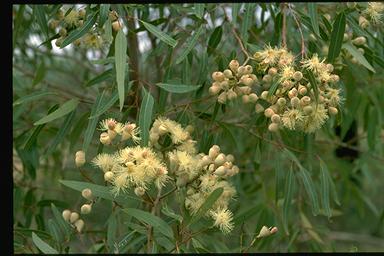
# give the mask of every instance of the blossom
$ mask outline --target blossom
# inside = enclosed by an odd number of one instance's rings
[[[210,214],[211,216],[214,220],[214,224],[212,224],[216,227],[219,227],[220,229],[223,233],[227,233],[231,232],[234,227],[234,225],[232,221],[233,220],[233,216],[232,212],[225,208],[221,208],[223,209],[218,209],[214,211],[210,211]]]
[[[287,109],[283,114],[283,115],[281,119],[283,126],[287,127],[288,129],[293,130],[296,128],[297,123],[301,122],[302,121],[304,117],[302,112],[300,110],[296,109]]]
[[[98,154],[93,160],[92,163],[98,167],[105,172],[111,171],[113,167],[115,164],[115,160],[114,156],[111,155],[106,153],[100,153],[102,154]]]

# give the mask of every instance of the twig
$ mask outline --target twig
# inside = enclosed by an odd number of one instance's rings
[[[280,4],[282,15],[282,47],[285,48],[287,46],[286,41],[286,12],[285,14],[286,3],[282,3]]]
[[[288,4],[288,8],[289,8],[296,23],[298,27],[299,33],[300,31],[301,41],[301,55],[303,60],[305,56],[306,55],[305,50],[306,50],[305,47],[305,43],[303,34],[299,20],[298,20],[294,10],[292,9],[290,4]]]
[[[172,193],[177,190],[177,186],[175,186],[172,190],[166,193],[159,198],[159,200],[160,200],[166,197]]]
[[[151,253],[152,247],[152,234],[153,228],[150,224],[148,227],[147,234],[147,253]],[[153,204],[153,206],[151,210],[151,214],[155,215],[156,209],[157,206],[160,201],[161,193],[162,188],[160,187],[158,191],[157,196]]]
[[[246,248],[241,252],[243,253],[247,252],[253,245],[256,241],[257,239],[257,237],[255,237],[247,248]]]

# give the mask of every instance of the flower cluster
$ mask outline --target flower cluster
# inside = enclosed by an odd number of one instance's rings
[[[185,187],[187,192],[185,204],[192,214],[196,214],[209,195],[218,188],[223,188],[223,192],[205,216],[213,218],[215,226],[219,227],[224,233],[230,232],[233,228],[231,212],[228,208],[229,201],[235,196],[236,190],[230,183],[228,178],[238,173],[240,168],[233,164],[234,156],[230,154],[226,155],[220,152],[220,147],[214,144],[207,155],[197,152],[196,143],[191,136],[194,128],[190,125],[184,128],[180,124],[165,117],[158,117],[154,122],[149,132],[149,143],[148,147],[138,146],[130,146],[117,150],[113,153],[100,153],[91,162],[104,172],[104,178],[111,186],[113,194],[117,195],[121,192],[126,193],[131,188],[137,196],[142,197],[154,185],[159,189],[173,180],[178,189]],[[105,145],[120,147],[121,143],[113,145],[112,141],[120,135],[120,142],[129,138],[136,142],[140,140],[138,136],[139,131],[135,124],[130,123],[122,124],[111,118],[101,121],[100,128],[101,132],[100,141]],[[84,151],[77,151],[75,159],[76,164],[79,168],[85,164],[85,155]],[[93,201],[91,203],[85,204],[81,207],[81,213],[86,214],[90,213]],[[81,192],[84,198],[92,201],[92,193],[88,188]]]
[[[371,23],[368,21],[371,21],[373,25],[377,25],[382,24],[383,15],[384,11],[384,3],[380,2],[368,2],[368,4],[367,8],[363,11],[361,16],[359,18],[359,24],[362,28],[366,28]]]
[[[85,224],[83,220],[81,218],[80,220],[80,215],[76,212],[71,212],[71,211],[67,209],[62,212],[62,216],[64,220],[70,223],[73,228],[77,228],[75,229],[80,233],[81,233],[83,229]]]
[[[252,88],[258,81],[256,75],[252,73],[253,69],[251,65],[240,66],[239,62],[236,60],[232,60],[229,64],[229,69],[227,69],[222,72],[217,71],[212,74],[212,77],[214,81],[209,89],[210,94],[215,95],[219,94],[217,101],[223,104],[228,100],[231,100],[239,96],[243,96],[243,99],[246,101],[256,102],[257,98],[258,98],[256,94],[252,92]]]

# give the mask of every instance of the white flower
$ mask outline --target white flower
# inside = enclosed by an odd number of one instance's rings
[[[233,216],[232,212],[227,209],[223,208],[224,209],[218,209],[214,211],[210,211],[210,214],[211,216],[214,220],[214,225],[215,227],[219,227],[220,229],[223,233],[227,233],[231,232],[234,227],[234,226],[233,222],[232,224]]]

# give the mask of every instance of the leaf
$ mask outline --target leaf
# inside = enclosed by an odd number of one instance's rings
[[[313,239],[317,242],[321,244],[324,244],[323,240],[320,237],[314,230],[312,226],[312,225],[308,219],[304,214],[303,212],[300,212],[300,216],[302,221],[302,224],[304,228]]]
[[[135,200],[139,200],[138,198],[131,196],[120,194],[116,197],[112,194],[111,189],[111,188],[104,186],[99,185],[86,182],[82,182],[70,180],[59,180],[59,182],[65,186],[81,192],[83,189],[87,188],[91,189],[94,196],[97,197],[112,201],[115,201],[121,204],[126,204],[127,198],[133,199]]]
[[[87,20],[85,22],[81,27],[74,30],[69,33],[60,46],[61,49],[65,47],[70,44],[76,40],[80,38],[88,32],[96,22],[98,12],[95,12],[92,16],[88,16]]]
[[[60,231],[58,226],[54,221],[53,219],[49,219],[47,224],[49,232],[56,241],[56,242],[61,243],[63,240],[63,235]]]
[[[33,101],[45,97],[43,96],[53,95],[57,95],[57,93],[49,92],[35,92],[33,93],[20,98],[13,102],[13,107],[14,107],[23,103],[25,103]]]
[[[312,210],[313,215],[316,216],[319,212],[319,208],[317,195],[313,181],[310,175],[306,169],[304,168],[300,168],[299,175],[300,179],[301,178],[304,185],[304,187],[308,195],[311,202]]]
[[[183,217],[181,215],[174,213],[175,212],[171,209],[167,207],[169,206],[166,205],[162,207],[161,212],[165,215],[178,221],[181,223],[183,221]]]
[[[291,167],[286,176],[285,191],[285,195],[283,207],[283,225],[285,230],[287,234],[289,234],[288,225],[289,210],[290,208],[293,192],[294,185],[294,174],[292,168],[293,167]]]
[[[312,71],[310,70],[306,70],[307,75],[312,88],[313,88],[314,91],[315,101],[318,102],[319,92],[318,85],[315,77]]]
[[[308,4],[308,11],[312,26],[317,36],[321,35],[320,34],[319,29],[318,16],[317,11],[317,7],[316,3],[310,2]]]
[[[327,167],[325,163],[320,159],[320,166],[321,176],[320,174],[321,198],[322,206],[325,212],[326,216],[328,216],[328,218],[330,218],[332,214],[330,206],[329,197],[329,191],[330,187],[329,182],[329,175]]]
[[[194,6],[194,12],[196,16],[200,19],[202,19],[202,18],[204,14],[204,8],[205,4],[199,4],[195,3]]]
[[[245,43],[248,41],[248,30],[252,21],[252,19],[254,15],[254,10],[255,4],[253,3],[245,3],[244,6],[245,10],[245,15],[243,15],[243,20],[241,26],[240,33],[242,41]]]
[[[69,130],[69,129],[73,123],[74,117],[75,117],[76,109],[75,109],[67,116],[63,123],[64,124],[60,126],[60,130],[59,131],[52,142],[47,150],[47,154],[49,154],[53,152],[56,148],[58,144],[62,141]]]
[[[46,70],[45,66],[43,62],[41,62],[37,69],[35,77],[32,83],[32,87],[33,87],[42,81],[45,75],[46,71]]]
[[[200,26],[196,32],[195,30],[195,32],[190,40],[189,39],[187,45],[184,49],[180,55],[176,60],[176,64],[180,64],[187,56],[189,53],[193,48],[196,44],[198,39],[204,28],[203,26]]]
[[[82,150],[86,152],[90,144],[95,130],[98,122],[98,118],[91,118],[93,119],[89,119],[87,127],[85,132]],[[104,95],[104,91],[101,95],[99,94],[96,99],[96,101],[93,106],[91,111],[90,116],[91,116],[95,115],[101,104],[102,99]]]
[[[333,25],[331,36],[331,40],[329,48],[327,60],[328,62],[333,63],[335,59],[339,56],[344,35],[346,24],[346,18],[344,12],[341,12],[341,13],[337,15],[336,19]]]
[[[177,45],[177,41],[165,33],[155,26],[149,23],[142,21],[141,21],[142,23],[148,31],[152,33],[158,38],[165,43],[173,47],[174,47]]]
[[[375,69],[372,66],[366,59],[363,54],[359,51],[357,49],[351,42],[347,42],[342,45],[342,47],[348,51],[358,62],[369,70],[375,73],[376,73]]]
[[[152,95],[148,92],[146,90],[144,87],[142,87],[143,91],[143,99],[141,103],[139,115],[139,123],[141,138],[141,145],[143,146],[147,146],[149,137],[149,129],[152,122],[152,117],[154,102]]]
[[[205,201],[200,207],[196,214],[192,216],[192,217],[188,223],[187,226],[189,226],[197,221],[207,213],[207,212],[219,198],[223,192],[225,190],[221,187],[220,187],[211,192],[210,194]]]
[[[113,106],[118,99],[118,93],[116,90],[111,96],[111,97],[105,104],[101,104],[100,106],[97,110],[95,114],[90,116],[89,119],[92,119],[97,117],[103,114],[104,113]]]
[[[156,85],[165,90],[169,92],[176,93],[186,93],[197,90],[200,86],[189,85],[181,84],[162,83],[161,83],[157,83]]]
[[[375,148],[377,133],[376,134],[378,124],[379,124],[377,116],[377,111],[375,107],[371,107],[369,111],[368,123],[367,132],[367,140],[369,148],[373,151]]]
[[[279,79],[275,79],[277,78],[273,79],[272,84],[268,91],[268,95],[274,95],[274,93],[275,93],[277,89],[280,84]]]
[[[46,38],[48,38],[49,37],[48,32],[48,23],[45,14],[45,6],[40,4],[41,5],[35,5],[33,6],[33,10],[34,16],[35,16],[40,27]]]
[[[125,72],[126,68],[126,56],[127,44],[127,40],[122,29],[120,29],[117,34],[116,36],[115,43],[115,56],[116,74],[116,78],[119,97],[120,107],[120,111],[121,111],[124,105],[124,98],[125,96],[124,89]]]
[[[210,55],[216,48],[220,42],[222,37],[222,26],[217,26],[211,35],[208,41],[208,45],[207,50],[208,55]]]
[[[112,253],[114,252],[114,242],[116,239],[117,221],[116,216],[117,212],[112,212],[108,221],[107,238],[107,243],[109,248],[109,252]]]
[[[112,77],[112,69],[109,69],[100,74],[90,80],[86,82],[85,86],[88,87],[95,85],[104,81]]]
[[[66,115],[72,111],[76,108],[79,102],[78,99],[72,99],[66,102],[60,107],[55,111],[48,115],[35,122],[34,125],[39,125],[47,123],[57,119]]]
[[[231,7],[232,7],[232,23],[235,24],[236,24],[237,20],[237,17],[240,10],[242,4],[240,3],[233,3]]]
[[[165,221],[158,217],[148,212],[137,209],[131,208],[126,208],[122,210],[122,211],[149,225],[150,225],[164,235],[172,239],[173,239],[173,232],[171,228]]]
[[[105,22],[108,18],[110,6],[110,4],[100,4],[100,11],[99,24],[97,24],[101,27],[103,26]]]
[[[58,251],[53,248],[41,239],[39,236],[34,233],[36,232],[32,232],[32,238],[33,242],[39,250],[43,252],[45,254],[58,254]]]
[[[64,220],[61,213],[60,213],[56,207],[52,202],[51,205],[51,209],[53,213],[54,217],[56,220],[62,232],[65,234],[67,240],[68,238],[69,240],[72,231],[72,227],[69,224],[69,223]]]

